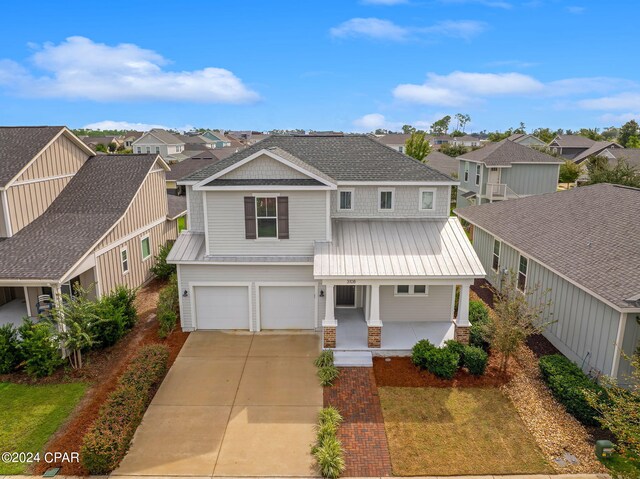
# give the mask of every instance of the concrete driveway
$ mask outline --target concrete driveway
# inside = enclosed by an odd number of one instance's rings
[[[313,361],[320,351],[319,335],[313,334],[227,333],[198,331],[191,334],[148,409],[135,435],[129,452],[112,476],[150,475],[223,476],[317,476],[309,449],[313,441],[316,416],[323,403],[323,393],[316,376]]]

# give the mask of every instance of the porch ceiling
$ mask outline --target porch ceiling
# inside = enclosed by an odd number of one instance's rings
[[[451,217],[446,219],[428,220],[363,220],[335,221],[332,242],[318,242],[315,247],[314,266],[314,276],[319,279],[350,277],[386,278],[401,277],[466,278],[485,277],[485,272],[462,227],[457,218]]]

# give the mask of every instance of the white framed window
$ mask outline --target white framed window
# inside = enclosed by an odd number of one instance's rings
[[[492,269],[496,272],[498,272],[500,259],[501,247],[501,243],[498,239],[494,239],[493,253],[492,262]]]
[[[149,154],[151,152],[150,147],[151,146],[147,146],[146,149],[146,153]]]
[[[122,273],[126,275],[129,271],[128,255],[128,251],[127,247],[123,247],[120,251],[121,261]]]
[[[137,147],[137,153],[140,154],[142,152],[141,147]]]
[[[394,189],[379,189],[379,198],[378,211],[393,211],[394,207]]]
[[[394,288],[394,296],[428,296],[428,285],[396,285]]]
[[[520,255],[519,262],[518,274],[517,283],[517,287],[521,292],[525,292],[527,281],[528,263],[528,259],[524,256]]]
[[[141,239],[141,253],[142,259],[143,261],[151,257],[150,239],[149,236],[146,236]]]
[[[353,210],[353,204],[354,190],[344,190],[340,189],[342,190],[338,190],[338,211],[348,211]]]
[[[435,210],[436,194],[436,189],[432,188],[421,188],[419,191],[419,209],[422,211],[431,211]]]
[[[478,186],[480,185],[481,165],[481,164],[478,163],[477,165],[476,163],[476,170],[475,181],[475,185]]]
[[[402,153],[403,153],[404,148],[403,146],[399,146],[398,149],[399,152]]]
[[[469,180],[469,162],[464,161],[464,182],[468,182]]]
[[[160,147],[158,146],[155,147],[155,151],[158,155],[160,152]]]
[[[255,198],[256,206],[256,228],[257,238],[278,238],[278,232],[277,197],[273,196],[261,196]]]

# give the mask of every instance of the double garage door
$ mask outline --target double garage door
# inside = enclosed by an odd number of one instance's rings
[[[256,306],[259,328],[263,330],[268,329],[314,329],[316,308],[315,287],[311,286],[269,286],[261,285],[253,287],[257,290]],[[194,293],[196,320],[196,329],[225,330],[235,329],[244,330],[251,330],[251,287],[247,286],[199,286],[194,288]]]

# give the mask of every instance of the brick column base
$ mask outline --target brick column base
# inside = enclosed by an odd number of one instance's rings
[[[382,328],[379,326],[370,326],[366,329],[368,329],[368,348],[381,348],[381,332]]]
[[[323,327],[323,348],[336,348],[336,327]]]
[[[469,345],[470,335],[470,327],[468,326],[455,326],[455,340],[461,343]]]

